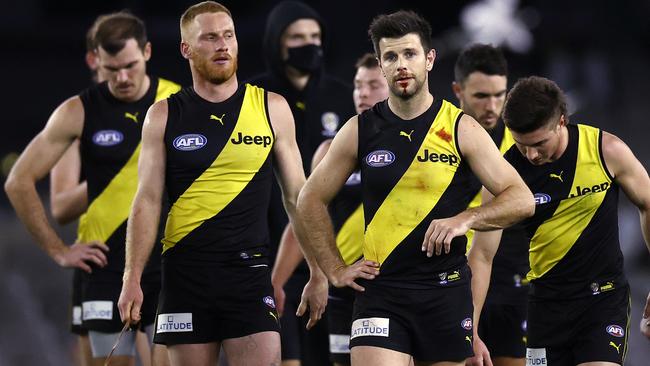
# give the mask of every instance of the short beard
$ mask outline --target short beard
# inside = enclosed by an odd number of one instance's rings
[[[238,65],[238,59],[236,55],[232,59],[231,67],[227,68],[213,66],[211,58],[198,57],[192,58],[195,69],[201,77],[216,85],[222,84],[232,78],[232,76],[236,73]]]
[[[425,82],[421,82],[414,78],[414,87],[413,92],[408,93],[404,94],[404,88],[394,87],[395,84],[391,85],[390,87],[392,94],[404,101],[408,101],[409,100],[414,96],[418,94],[422,88]]]

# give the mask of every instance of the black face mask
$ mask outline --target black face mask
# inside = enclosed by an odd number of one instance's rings
[[[303,46],[288,48],[288,58],[285,62],[291,66],[302,72],[309,73],[316,71],[321,67],[323,58],[323,51],[321,46],[311,44]]]

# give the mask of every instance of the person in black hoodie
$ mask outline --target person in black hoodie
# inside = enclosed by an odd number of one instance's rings
[[[268,71],[247,81],[284,96],[290,105],[296,125],[296,137],[301,154],[305,173],[309,174],[310,166],[314,152],[323,141],[334,136],[344,121],[355,114],[354,107],[349,97],[353,91],[351,86],[325,72],[323,61],[323,46],[326,36],[323,20],[318,13],[307,5],[296,1],[284,1],[275,6],[268,16],[264,41],[264,54]],[[294,315],[300,301],[301,293],[309,278],[308,267],[303,264],[294,273],[283,288],[286,293],[285,311],[281,319],[282,329],[282,353],[283,365],[299,365],[301,358],[304,365],[328,365],[328,344],[326,322],[321,322],[305,333],[305,319],[301,321]],[[275,184],[273,189],[269,214],[271,245],[276,249],[288,221],[281,202],[279,186]],[[283,257],[279,255],[275,267],[283,267]],[[284,291],[280,287],[275,293]]]

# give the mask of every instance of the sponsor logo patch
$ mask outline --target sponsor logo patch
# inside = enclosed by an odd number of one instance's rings
[[[241,144],[248,145],[256,144],[254,145],[263,145],[264,148],[272,144],[272,140],[270,136],[261,136],[257,135],[253,136],[249,135],[245,135],[240,132],[239,131],[236,138],[231,138],[230,140],[233,144],[237,145]]]
[[[617,325],[608,325],[606,328],[606,332],[611,335],[619,338],[624,337],[625,333],[624,329],[621,326]]]
[[[548,365],[546,354],[546,348],[527,348],[526,357],[526,366],[544,366]]]
[[[547,194],[543,193],[535,193],[534,196],[535,204],[538,205],[545,204],[551,202],[551,196]]]
[[[395,155],[393,152],[386,150],[377,150],[368,154],[365,159],[367,165],[371,167],[382,167],[387,166],[391,164],[395,161]]]
[[[184,151],[191,151],[199,149],[204,147],[207,143],[207,138],[200,134],[185,134],[175,138],[173,141],[173,145],[177,150]]]
[[[472,319],[470,318],[465,318],[461,323],[461,327],[466,330],[471,330],[473,326]]]
[[[92,139],[94,144],[101,146],[107,147],[116,145],[120,143],[124,140],[124,136],[120,131],[112,130],[100,130],[94,134]]]
[[[460,160],[456,155],[431,152],[425,148],[422,154],[417,156],[417,160],[421,162],[431,162],[435,163],[439,162],[447,164],[451,166],[458,166]]]
[[[374,318],[364,318],[355,320],[352,324],[351,335],[350,339],[362,336],[370,336],[389,337],[389,318],[380,318],[376,317]]]
[[[113,317],[113,301],[89,301],[82,303],[82,320],[111,320]]]
[[[329,334],[330,353],[337,354],[350,354],[349,344],[350,340],[350,335],[333,334]]]
[[[156,326],[157,326],[156,333],[179,332],[193,332],[192,313],[169,313],[167,314],[159,314],[157,319]]]
[[[602,182],[604,183],[594,185],[590,187],[586,187],[576,186],[575,191],[575,193],[571,193],[569,196],[570,198],[577,197],[585,195],[592,193],[604,192],[608,190],[610,186],[611,185],[607,182]]]
[[[72,309],[72,325],[81,325],[82,323],[82,307],[80,306],[74,306]]]

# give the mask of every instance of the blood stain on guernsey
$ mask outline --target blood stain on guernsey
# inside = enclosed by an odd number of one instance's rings
[[[444,130],[444,127],[436,132],[436,135],[442,139],[447,142],[450,142],[452,138],[451,134],[450,134]]]

